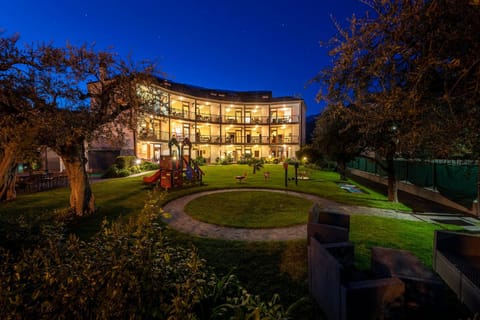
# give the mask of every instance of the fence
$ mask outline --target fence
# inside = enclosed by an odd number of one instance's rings
[[[472,207],[472,203],[477,197],[478,161],[456,160],[410,160],[398,159],[394,161],[395,175],[398,181],[407,182],[416,186],[437,191],[442,195],[447,198],[466,207]],[[363,157],[359,157],[347,164],[348,167],[375,174],[386,178],[386,172],[374,161]]]
[[[33,174],[26,176],[21,176],[17,177],[16,186],[16,193],[29,193],[42,191],[49,190],[54,188],[67,187],[69,184],[67,176],[63,174],[57,173],[51,173],[47,174]]]

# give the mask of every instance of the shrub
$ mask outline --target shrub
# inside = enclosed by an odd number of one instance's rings
[[[46,212],[25,212],[15,213],[15,215],[10,215],[4,214],[0,215],[0,246],[15,251],[41,244],[44,245],[46,241],[51,238],[62,237],[65,227],[65,221],[70,220],[73,216],[69,208],[68,209],[56,210],[52,213]]]
[[[103,172],[102,178],[113,178],[118,177],[118,173],[119,169],[118,169],[117,165],[114,164],[110,166],[104,174]]]
[[[287,313],[280,304],[277,297],[266,303],[242,288],[235,276],[231,275],[219,279],[199,256],[194,248],[175,247],[164,234],[158,218],[165,214],[159,206],[164,193],[157,194],[155,190],[145,204],[141,213],[124,224],[103,222],[103,229],[87,243],[72,235],[62,241],[62,232],[47,233],[44,243],[19,251],[14,254],[0,247],[0,282],[2,286],[0,293],[0,313],[4,319],[108,319],[112,318],[133,319],[242,319],[246,318],[265,319],[287,319]]]
[[[115,165],[116,165],[118,169],[128,169],[131,167],[136,165],[136,160],[138,159],[134,156],[118,156],[115,161]]]
[[[216,164],[225,165],[232,164],[233,162],[233,158],[230,156],[226,156],[228,157],[221,158],[217,157],[216,160]]]
[[[107,170],[102,176],[102,178],[112,178],[125,177],[129,176],[132,172],[131,173],[130,169],[119,169],[115,164],[111,166],[107,169]]]
[[[117,173],[117,177],[126,177],[130,175],[131,173],[132,172],[128,169],[119,169]]]
[[[198,156],[195,160],[197,164],[198,165],[200,166],[205,165],[206,161],[206,159],[204,157],[200,156]]]
[[[159,169],[159,165],[158,164],[147,161],[143,161],[140,165],[140,169],[141,171],[145,171],[158,170]]]
[[[141,169],[139,165],[135,165],[130,167],[129,166],[128,170],[130,174],[134,174],[142,172],[141,171]]]

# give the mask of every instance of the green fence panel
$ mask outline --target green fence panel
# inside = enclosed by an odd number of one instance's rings
[[[472,207],[472,203],[477,197],[478,165],[472,162],[466,163],[462,161],[446,161],[442,160],[428,161],[417,161],[395,160],[394,164],[396,172],[396,176],[399,181],[408,181],[419,187],[437,189],[443,196],[468,208]],[[386,173],[374,161],[359,157],[349,163],[349,167],[386,177]]]
[[[472,206],[472,202],[477,198],[477,183],[478,167],[475,165],[441,164],[437,164],[435,169],[436,173],[435,181],[436,179],[436,187],[441,194],[446,197],[469,208]]]
[[[375,174],[376,172],[376,166],[375,162],[369,159],[367,159],[366,171],[370,173],[371,173]]]
[[[394,165],[395,175],[398,181],[400,181],[407,180],[408,166],[408,162],[404,160],[394,160]]]
[[[367,159],[365,158],[359,158],[358,165],[358,169],[363,171],[367,171]]]
[[[425,188],[430,188],[434,187],[433,163],[429,162],[422,162],[416,161],[418,162],[408,162],[408,176],[406,180],[417,186]]]

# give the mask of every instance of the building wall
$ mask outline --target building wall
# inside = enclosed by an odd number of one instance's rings
[[[305,144],[305,105],[302,99],[289,97],[273,98],[270,92],[239,92],[211,90],[185,85],[163,82],[159,82],[158,86],[142,87],[137,90],[146,102],[143,113],[137,115],[137,130],[124,129],[125,138],[121,147],[112,145],[108,140],[99,140],[89,145],[90,164],[101,163],[93,158],[96,152],[103,155],[106,150],[118,150],[119,154],[132,154],[147,161],[158,161],[161,156],[170,155],[169,141],[174,137],[181,143],[186,137],[192,143],[191,158],[204,157],[209,163],[213,163],[218,159],[229,157],[235,162],[248,153],[257,158],[282,160],[295,157],[295,152]],[[100,168],[89,168],[95,170]],[[102,167],[106,165],[102,162]]]
[[[146,160],[157,161],[161,155],[169,155],[168,141],[174,136],[180,142],[187,137],[192,144],[192,159],[202,155],[208,162],[215,162],[217,158],[232,157],[234,161],[238,161],[244,154],[249,153],[256,158],[275,158],[282,160],[295,157],[295,153],[305,142],[305,106],[302,99],[287,98],[257,99],[260,101],[228,101],[229,98],[220,100],[214,97],[197,96],[187,93],[170,90],[162,87],[157,87],[157,94],[160,98],[158,103],[151,106],[150,111],[141,116],[138,126],[135,139],[135,153],[138,157]]]

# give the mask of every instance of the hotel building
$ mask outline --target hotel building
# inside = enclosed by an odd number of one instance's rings
[[[174,137],[181,143],[186,137],[192,143],[192,158],[203,157],[207,163],[214,163],[220,159],[229,158],[235,163],[248,153],[251,157],[282,161],[288,158],[295,158],[295,154],[306,142],[306,106],[303,99],[295,97],[273,97],[271,91],[236,91],[209,89],[159,79],[157,85],[146,88],[139,88],[139,94],[154,102],[145,107],[143,113],[137,116],[137,129],[127,134],[126,144],[119,154],[132,154],[144,160],[157,161],[163,156],[170,155],[169,141]],[[108,151],[105,147],[91,146],[89,150],[90,167],[98,166],[98,153]]]

